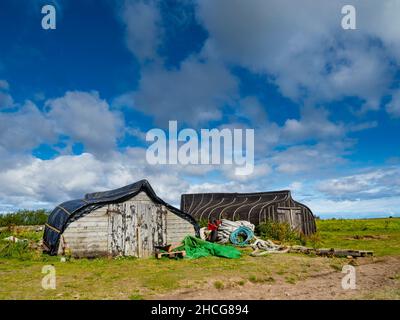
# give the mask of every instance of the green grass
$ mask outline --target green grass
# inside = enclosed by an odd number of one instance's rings
[[[247,283],[245,282],[247,281],[241,280],[236,283],[240,286],[243,286]]]
[[[35,229],[35,227],[21,227],[18,226],[14,227],[6,227],[1,229],[0,232],[0,240],[1,240],[10,236],[14,236],[20,239],[24,239],[32,241],[37,242],[41,240],[43,236],[43,233],[32,230],[32,228]]]
[[[93,259],[73,259],[67,262],[60,262],[59,257],[51,257],[46,260],[36,260],[28,261],[11,258],[0,258],[0,299],[127,299],[140,298],[149,299],[158,294],[169,292],[179,288],[200,288],[207,285],[208,280],[212,280],[213,287],[220,289],[235,286],[241,286],[254,277],[256,283],[272,283],[279,278],[275,271],[284,268],[290,273],[299,274],[304,264],[311,260],[313,265],[317,265],[322,269],[330,269],[324,258],[313,258],[303,255],[293,255],[289,254],[255,258],[245,255],[239,259],[226,259],[214,257],[208,257],[195,260],[158,260],[154,258],[142,259],[109,259],[105,258]],[[45,290],[41,289],[42,267],[47,264],[52,264],[56,268],[57,290]]]
[[[144,297],[142,295],[138,294],[131,294],[133,295],[129,296],[129,299],[132,300],[144,300]]]
[[[339,232],[371,231],[388,232],[400,232],[400,218],[384,218],[380,219],[337,219],[321,220],[317,220],[317,229],[323,232],[327,231],[334,232],[334,231]]]
[[[388,218],[384,219],[369,219],[347,220],[343,219],[317,220],[317,233],[308,237],[300,236],[291,230],[289,225],[275,222],[270,222],[257,226],[256,231],[262,238],[277,240],[285,244],[292,245],[292,244],[303,245],[315,248],[336,248],[366,250],[372,250],[376,256],[395,255],[400,255],[400,218]]]
[[[16,231],[2,230],[0,234],[0,248],[8,248],[0,252],[0,299],[149,299],[177,289],[192,288],[200,291],[204,286],[208,291],[210,285],[219,290],[250,285],[274,284],[285,283],[295,284],[316,272],[325,272],[340,271],[343,265],[348,263],[348,259],[336,258],[327,258],[297,254],[281,254],[258,257],[250,257],[251,248],[239,248],[244,253],[240,259],[227,259],[215,257],[209,257],[193,260],[186,259],[180,260],[166,259],[158,260],[154,258],[142,259],[126,258],[72,259],[66,262],[61,262],[59,257],[51,257],[41,254],[40,250],[34,250],[19,244],[16,245],[1,241],[12,233],[20,238],[28,239],[30,245],[42,237],[40,232],[20,230]],[[400,219],[373,219],[371,220],[319,220],[317,224],[320,238],[318,245],[322,247],[347,248],[373,250],[377,256],[400,255]],[[55,265],[57,277],[57,290],[45,290],[41,288],[42,267],[49,264]],[[379,297],[396,296],[397,292],[386,293],[382,291],[375,294]]]
[[[362,250],[372,250],[376,256],[395,255],[400,255],[400,218],[389,218],[385,219],[376,219],[346,220],[342,219],[336,220],[317,220],[317,229],[322,240],[318,247],[337,248],[346,248]]]
[[[296,283],[298,279],[294,276],[289,276],[285,277],[285,282],[290,284],[294,284]]]
[[[224,287],[224,285],[222,281],[215,281],[214,283],[214,287],[217,289],[223,289]]]
[[[269,276],[261,275],[263,276],[249,275],[251,276],[247,279],[252,283],[274,283],[275,281],[275,279],[273,277]]]

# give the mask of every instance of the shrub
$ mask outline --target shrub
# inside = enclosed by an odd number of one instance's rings
[[[214,283],[214,287],[217,289],[219,289],[219,290],[224,288],[224,286],[223,282],[219,281],[215,281]]]
[[[277,240],[283,242],[283,241],[290,242],[303,242],[302,238],[296,230],[292,230],[291,226],[287,223],[282,223],[269,220],[267,222],[257,225],[255,230],[258,235],[263,238]]]
[[[13,213],[9,213],[0,215],[0,227],[4,227],[14,225],[42,225],[46,223],[49,215],[49,212],[43,209],[38,210],[21,210]]]
[[[203,218],[204,219],[200,219],[198,222],[198,224],[200,228],[207,227],[208,223],[208,220]]]
[[[238,285],[243,286],[245,285],[245,281],[243,280],[241,280],[237,282]]]
[[[310,235],[306,238],[306,242],[307,244],[309,243],[313,249],[316,249],[320,247],[322,243],[322,238],[319,232],[317,232],[315,233]]]
[[[35,258],[36,254],[36,252],[30,248],[28,242],[7,242],[5,243],[1,243],[0,246],[0,257],[3,258],[13,258],[21,260],[31,260]]]

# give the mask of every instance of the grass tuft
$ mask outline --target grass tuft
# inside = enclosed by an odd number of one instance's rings
[[[214,284],[214,286],[215,288],[220,290],[224,288],[224,286],[223,282],[219,281],[215,281]]]

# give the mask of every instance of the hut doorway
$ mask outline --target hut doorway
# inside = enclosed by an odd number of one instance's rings
[[[152,255],[154,251],[154,245],[161,245],[165,242],[166,234],[166,223],[165,214],[160,206],[154,204],[149,201],[137,201],[131,204],[126,208],[119,208],[116,210],[108,210],[109,217],[108,248],[109,253],[115,256],[121,255],[126,256],[147,257]]]
[[[281,222],[288,222],[294,231],[295,230],[301,230],[302,221],[301,218],[301,208],[297,207],[278,207],[277,209],[278,217],[278,221]]]

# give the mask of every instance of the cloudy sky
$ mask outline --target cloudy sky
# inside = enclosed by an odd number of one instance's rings
[[[400,214],[400,0],[351,0],[357,11],[357,30],[343,30],[341,8],[350,1],[222,0],[125,0],[42,1],[2,0],[0,4],[0,213],[23,208],[49,208],[62,201],[81,197],[84,193],[119,187],[146,177],[161,197],[175,205],[179,204],[181,192],[263,191],[290,188],[296,199],[309,205],[320,217],[376,217]],[[144,138],[147,131],[154,127],[167,128],[169,120],[177,120],[180,128],[254,128],[256,167],[253,174],[245,177],[235,176],[230,166],[187,166],[175,165],[153,166],[146,163],[145,152],[149,145]],[[41,6],[53,3],[57,9],[57,30],[41,29]]]

